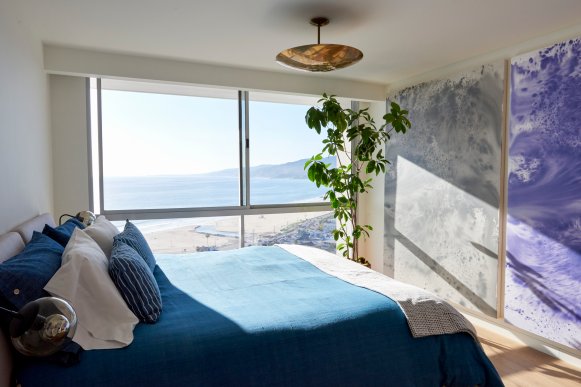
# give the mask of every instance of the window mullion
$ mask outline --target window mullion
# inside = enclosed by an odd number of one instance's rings
[[[246,182],[246,172],[245,163],[247,150],[246,147],[246,136],[245,123],[246,119],[245,96],[244,91],[238,90],[238,105],[239,113],[238,117],[239,135],[239,188],[240,186],[239,195],[239,206],[243,208],[246,204],[246,191],[247,187]],[[244,247],[244,237],[245,232],[244,215],[240,213],[239,218],[239,246],[240,248]]]
[[[249,92],[244,90],[244,112],[245,110],[244,119],[244,124],[245,142],[243,145],[245,149],[245,154],[244,167],[246,172],[245,176],[246,180],[245,182],[246,188],[246,198],[245,202],[246,208],[251,208],[250,197],[250,154],[249,117]]]
[[[246,112],[244,106],[244,91],[238,91],[238,107],[239,151],[239,206],[245,206],[246,188],[246,181],[245,174],[246,176],[245,165],[246,152],[245,143],[245,129],[244,124]]]
[[[103,149],[102,110],[102,85],[101,78],[97,78],[97,128],[98,132],[97,135],[98,139],[99,175],[99,196],[100,210],[102,213],[105,209],[104,204],[104,172]]]
[[[91,100],[91,85],[92,79],[89,77],[85,77],[86,103],[86,111],[87,115],[86,119],[87,129],[87,145],[88,167],[88,181],[89,203],[89,211],[95,213],[94,194],[94,178],[93,171],[94,173],[93,162],[93,152],[92,148],[93,146],[92,123]]]
[[[249,149],[249,141],[248,114],[249,112],[248,91],[239,91],[239,130],[240,162],[239,166],[240,170],[240,199],[239,203],[241,207],[248,209],[250,208],[250,202]],[[239,246],[244,247],[245,243],[244,239],[245,231],[245,221],[244,214],[240,214],[240,225]]]

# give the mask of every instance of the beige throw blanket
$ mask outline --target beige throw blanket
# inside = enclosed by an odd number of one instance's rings
[[[464,332],[469,334],[477,340],[476,332],[472,324],[454,308],[443,300],[432,294],[417,287],[399,282],[352,261],[341,258],[322,250],[304,246],[282,244],[278,246],[312,264],[324,272],[354,285],[372,290],[390,298],[398,303],[405,315],[413,337],[421,337]]]

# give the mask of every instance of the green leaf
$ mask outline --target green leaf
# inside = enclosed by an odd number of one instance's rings
[[[305,118],[308,127],[320,133],[324,133],[320,152],[309,159],[305,164],[308,178],[319,188],[322,184],[328,188],[323,197],[329,200],[338,227],[332,233],[334,241],[341,241],[336,247],[344,257],[362,263],[368,262],[362,257],[353,257],[354,251],[352,249],[356,240],[368,236],[373,229],[370,225],[355,224],[352,229],[350,225],[358,207],[358,193],[365,193],[372,189],[371,178],[361,179],[360,173],[374,174],[385,173],[389,162],[384,155],[386,143],[390,140],[393,133],[404,133],[412,126],[407,116],[410,112],[400,107],[396,102],[391,102],[381,124],[376,126],[373,118],[367,109],[355,110],[342,108],[335,96],[324,93],[319,101],[322,105],[308,109]],[[325,157],[338,155],[348,149],[350,153],[340,156],[340,163],[335,167],[321,162]]]
[[[311,165],[311,167],[309,167],[307,175],[309,180],[314,182],[315,180],[315,170],[314,165]]]

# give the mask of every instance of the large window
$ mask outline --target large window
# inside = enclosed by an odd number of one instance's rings
[[[250,137],[252,141],[252,146],[250,154],[250,186],[251,202],[255,204],[272,204],[306,202],[321,202],[325,189],[316,187],[313,183],[309,181],[304,170],[304,165],[308,158],[321,151],[323,136],[308,128],[305,123],[305,113],[309,108],[317,103],[317,98],[295,97],[280,98],[276,100],[272,94],[258,93],[251,93],[249,107]]]
[[[236,91],[149,85],[146,89],[143,84],[103,80],[101,96],[102,111],[103,173],[104,210],[159,209],[223,206],[234,206],[238,204],[239,189],[237,169],[239,163],[238,148],[238,95]],[[144,91],[157,89],[159,92]]]
[[[154,251],[170,253],[228,249],[241,246],[286,243],[306,244],[334,251],[334,243],[331,232],[334,222],[328,204],[323,201],[324,188],[318,188],[307,179],[303,163],[320,150],[322,138],[307,127],[304,121],[306,110],[317,102],[317,98],[200,87],[103,79],[91,81],[93,202],[96,211],[113,220],[132,219],[139,225]]]

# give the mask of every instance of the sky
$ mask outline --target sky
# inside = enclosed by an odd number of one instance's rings
[[[236,99],[223,99],[110,90],[102,90],[102,108],[104,176],[180,175],[203,173],[238,167],[238,103]],[[253,101],[251,92],[249,112],[250,132],[250,165],[277,164],[308,158],[322,150],[322,137],[305,125],[304,117],[309,105],[298,105]]]

